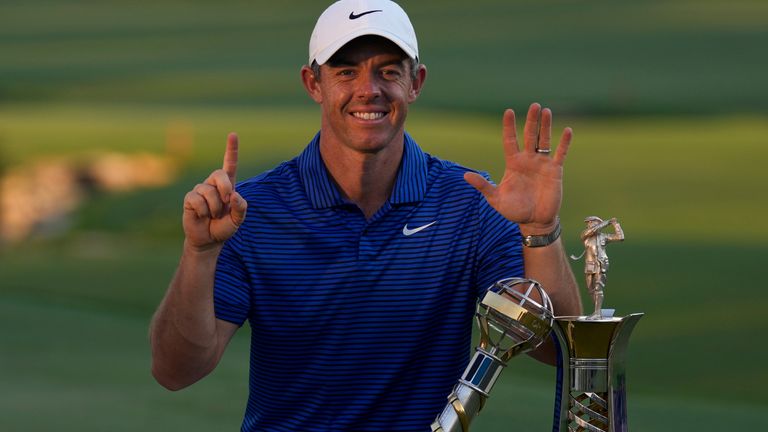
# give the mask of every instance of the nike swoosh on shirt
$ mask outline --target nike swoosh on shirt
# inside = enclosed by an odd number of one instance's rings
[[[411,229],[409,229],[407,223],[403,228],[402,232],[405,236],[409,236],[419,232],[435,224],[438,221],[433,221],[433,222]]]
[[[350,20],[354,20],[359,18],[365,15],[377,12],[382,12],[382,10],[372,10],[357,14],[356,14],[353,12],[350,13],[349,18]]]

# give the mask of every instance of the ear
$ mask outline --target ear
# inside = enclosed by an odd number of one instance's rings
[[[304,87],[310,97],[318,104],[322,102],[322,93],[320,88],[319,81],[310,67],[304,65],[301,70],[301,79]]]
[[[409,96],[409,103],[413,102],[419,97],[420,93],[423,88],[426,78],[427,74],[427,70],[426,65],[420,64],[416,67],[418,68],[416,75],[415,74],[416,78],[412,81]]]

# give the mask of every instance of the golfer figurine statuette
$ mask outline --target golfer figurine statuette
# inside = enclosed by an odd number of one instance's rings
[[[584,220],[588,227],[581,233],[581,238],[584,244],[585,250],[580,257],[570,256],[575,260],[585,257],[585,273],[587,289],[594,302],[594,311],[588,318],[593,319],[602,319],[602,306],[609,262],[606,250],[607,242],[624,241],[624,232],[615,217],[605,221],[596,216],[589,216]],[[615,229],[613,234],[601,232],[610,225]]]

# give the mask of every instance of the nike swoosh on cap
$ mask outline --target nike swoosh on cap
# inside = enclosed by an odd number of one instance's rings
[[[438,221],[436,220],[432,222],[412,229],[409,229],[407,223],[403,228],[402,232],[405,236],[409,236],[419,232],[433,225]]]
[[[377,12],[382,12],[382,10],[372,10],[357,14],[356,14],[353,12],[350,13],[349,18],[350,20],[354,20],[359,18],[365,15]]]

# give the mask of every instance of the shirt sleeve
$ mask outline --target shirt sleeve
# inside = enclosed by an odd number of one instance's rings
[[[225,242],[217,262],[214,285],[214,310],[217,318],[242,326],[248,316],[250,308],[250,287],[248,275],[240,253],[238,253],[238,234]]]
[[[479,227],[478,262],[478,273],[477,282],[478,296],[482,296],[487,289],[498,280],[514,277],[524,277],[524,266],[522,246],[522,237],[518,226],[504,217],[489,205],[481,195],[479,206],[479,215],[480,223]]]

